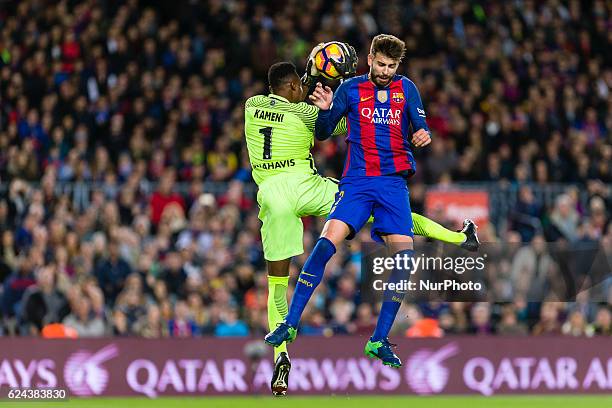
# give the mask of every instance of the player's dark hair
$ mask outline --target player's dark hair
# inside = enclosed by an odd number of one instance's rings
[[[405,49],[406,49],[404,41],[392,35],[386,34],[379,34],[373,38],[370,50],[370,53],[373,55],[380,53],[392,59],[401,61],[405,54]]]
[[[268,75],[268,79],[270,87],[274,90],[284,83],[290,81],[295,76],[299,77],[296,68],[294,64],[290,62],[279,62],[274,64],[269,68]]]

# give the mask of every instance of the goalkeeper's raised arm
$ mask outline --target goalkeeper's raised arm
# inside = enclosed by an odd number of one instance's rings
[[[309,90],[321,77],[316,61],[317,54],[323,50],[329,45],[332,44],[338,48],[342,54],[342,58],[329,58],[329,61],[337,73],[338,77],[333,79],[348,79],[356,74],[358,59],[355,49],[347,43],[337,42],[330,42],[328,43],[320,43],[315,46],[310,53],[307,60],[305,73],[302,77],[302,82]]]

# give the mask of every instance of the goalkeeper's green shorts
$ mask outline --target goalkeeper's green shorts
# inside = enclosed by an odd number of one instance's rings
[[[283,260],[303,253],[303,225],[300,217],[307,216],[327,216],[335,200],[335,196],[338,191],[338,181],[331,178],[326,178],[319,175],[305,175],[279,174],[266,179],[259,187],[257,199],[260,208],[259,217],[263,224],[261,230],[264,254],[265,259],[269,261]]]

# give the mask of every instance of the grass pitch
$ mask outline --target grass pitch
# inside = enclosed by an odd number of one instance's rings
[[[158,399],[136,398],[103,398],[81,399],[74,398],[68,401],[42,402],[13,402],[6,400],[0,401],[0,407],[24,408],[28,407],[37,408],[47,407],[52,408],[68,407],[73,408],[191,408],[199,407],[228,408],[262,407],[269,408],[283,407],[294,408],[322,408],[326,407],[341,408],[397,408],[401,407],[420,408],[574,408],[612,408],[612,394],[601,396],[516,396],[494,397],[466,396],[438,397],[366,396],[349,396],[311,397],[291,396],[284,398],[275,398],[266,396],[256,397],[230,397],[172,398],[163,397]]]

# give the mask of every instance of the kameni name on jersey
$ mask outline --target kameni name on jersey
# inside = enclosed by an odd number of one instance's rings
[[[268,121],[278,122],[282,122],[284,118],[284,114],[270,111],[265,111],[260,109],[256,109],[254,115],[255,118]]]
[[[295,166],[295,159],[286,159],[288,160],[284,160],[273,162],[255,164],[252,169],[258,169],[269,170]]]

